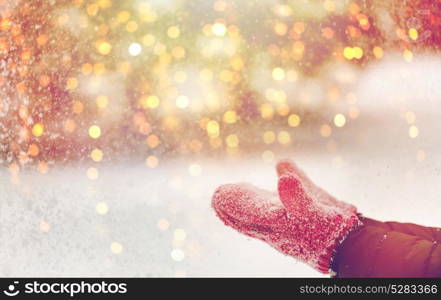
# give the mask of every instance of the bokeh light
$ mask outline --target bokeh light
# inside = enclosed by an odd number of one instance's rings
[[[353,129],[363,114],[353,88],[361,70],[398,52],[403,62],[411,63],[416,60],[420,49],[439,49],[439,23],[434,19],[441,6],[426,0],[413,4],[408,1],[384,5],[359,0],[343,1],[307,1],[299,4],[294,1],[266,1],[253,6],[233,0],[216,0],[195,10],[191,1],[170,1],[165,5],[150,1],[126,1],[104,0],[92,2],[77,0],[57,0],[53,1],[15,1],[13,6],[0,10],[0,52],[5,63],[0,65],[0,90],[3,101],[0,105],[1,128],[0,153],[3,163],[33,166],[44,173],[60,161],[77,161],[89,157],[91,163],[135,158],[143,161],[149,169],[158,169],[169,157],[191,156],[195,158],[216,154],[237,157],[252,152],[261,154],[264,161],[270,161],[278,147],[297,147],[306,135],[326,145],[328,138]],[[407,135],[415,139],[419,134],[415,112],[403,107],[403,117],[409,126]],[[423,9],[433,12],[431,16],[417,13]],[[192,166],[190,174],[198,174],[197,168]]]

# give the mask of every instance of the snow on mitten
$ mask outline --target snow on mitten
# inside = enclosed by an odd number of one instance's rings
[[[263,190],[246,183],[222,185],[213,194],[212,205],[220,219],[227,225],[244,234],[264,241],[284,254],[289,255],[306,263],[322,273],[329,273],[332,258],[337,247],[348,234],[353,229],[360,225],[355,207],[336,200],[325,192],[314,185],[294,164],[288,161],[283,161],[278,164],[277,168],[279,175],[278,194]]]
[[[338,200],[316,185],[305,175],[303,171],[298,168],[295,163],[290,160],[282,160],[278,162],[276,167],[277,173],[279,177],[291,173],[298,177],[300,180],[304,189],[308,191],[308,194],[313,194],[315,199],[320,202],[326,205],[331,206],[336,206],[342,209],[347,211],[356,213],[357,210],[355,206]]]

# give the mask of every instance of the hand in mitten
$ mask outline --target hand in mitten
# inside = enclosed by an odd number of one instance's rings
[[[325,273],[329,272],[333,255],[337,247],[350,231],[360,225],[355,207],[337,200],[315,185],[291,161],[282,161],[276,166],[279,177],[278,186],[278,194],[263,190],[246,183],[238,184],[229,184],[221,186],[215,191],[212,201],[212,205],[220,219],[227,225],[246,235],[263,240],[281,252],[307,263],[320,272]]]

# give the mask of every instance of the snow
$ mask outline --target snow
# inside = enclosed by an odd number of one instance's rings
[[[291,258],[282,255],[263,243],[243,236],[226,227],[215,216],[210,206],[211,196],[217,185],[224,182],[249,181],[267,188],[275,188],[275,173],[271,166],[252,160],[245,162],[203,163],[203,176],[197,178],[189,176],[186,163],[170,163],[162,168],[154,171],[142,166],[110,166],[101,170],[101,177],[94,183],[86,178],[84,168],[72,168],[54,171],[44,176],[33,174],[22,175],[20,186],[10,185],[8,174],[2,173],[0,204],[2,250],[0,254],[0,276],[174,276],[177,271],[185,271],[188,276],[321,276],[315,271]],[[361,159],[355,155],[348,159],[348,165],[337,170],[330,163],[330,157],[302,156],[298,160],[316,181],[339,198],[355,204],[365,215],[382,219],[411,221],[428,225],[441,225],[438,217],[439,205],[439,166],[426,165],[415,169],[413,183],[409,183],[402,172],[406,169],[402,156],[394,154],[394,158]],[[173,230],[182,227],[187,233],[184,249],[186,256],[182,262],[175,262],[170,255],[173,250]],[[101,201],[105,201],[110,209],[107,215],[98,215],[94,207]],[[115,240],[123,245],[123,252],[117,255],[110,252],[110,246]],[[164,217],[172,224],[164,233],[158,229],[157,222]],[[43,221],[50,225],[50,232],[41,232],[39,224]]]
[[[262,242],[246,237],[223,225],[210,207],[212,193],[222,183],[249,182],[262,188],[276,190],[275,162],[263,163],[259,153],[251,153],[243,158],[165,158],[156,169],[150,169],[141,162],[104,164],[99,166],[99,178],[93,182],[86,177],[87,165],[57,166],[44,175],[31,171],[20,172],[20,184],[11,184],[8,169],[0,169],[0,237],[2,244],[0,255],[0,276],[238,276],[270,276],[317,277],[324,276],[309,267],[281,254]],[[441,136],[439,132],[439,115],[435,89],[431,102],[420,105],[427,93],[429,79],[439,78],[437,64],[414,63],[404,67],[418,70],[419,78],[411,76],[382,86],[381,94],[376,92],[374,78],[387,81],[395,72],[379,65],[367,71],[360,87],[362,112],[358,120],[349,120],[344,130],[336,131],[334,137],[338,144],[338,152],[328,152],[321,141],[299,141],[300,147],[293,149],[283,147],[275,151],[276,158],[292,158],[316,184],[338,199],[355,205],[364,215],[382,220],[407,221],[424,225],[441,226],[439,215],[440,205]],[[402,90],[407,94],[405,109],[411,109],[416,113],[419,136],[413,139],[408,136],[409,125],[402,118],[403,105],[387,105],[391,92]],[[105,202],[109,210],[104,216],[96,212],[96,204]],[[201,165],[201,174],[189,173],[190,164]],[[123,246],[120,254],[111,252],[111,245],[116,242]],[[167,230],[160,230],[157,223],[165,218],[170,225]],[[425,160],[417,161],[417,151],[424,151]],[[415,88],[413,95],[408,89],[411,82]]]

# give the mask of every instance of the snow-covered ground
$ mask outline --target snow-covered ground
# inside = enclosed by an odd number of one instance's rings
[[[29,171],[20,173],[20,184],[11,184],[8,169],[0,170],[0,276],[266,276],[316,277],[322,275],[289,257],[283,256],[262,242],[245,237],[226,227],[216,218],[210,206],[211,194],[220,183],[247,181],[269,189],[275,189],[276,181],[273,163],[263,163],[260,153],[251,153],[246,158],[204,159],[179,158],[162,161],[157,169],[151,169],[140,163],[113,164],[100,166],[100,177],[93,182],[85,176],[87,165],[55,168],[45,175]],[[364,215],[383,220],[409,221],[426,225],[441,226],[439,215],[441,204],[441,152],[440,115],[437,102],[441,101],[439,61],[433,59],[412,64],[389,62],[366,71],[359,88],[361,116],[355,120],[349,120],[345,128],[333,131],[337,146],[334,152],[326,150],[325,139],[297,143],[295,148],[284,147],[275,151],[276,158],[290,157],[294,159],[316,183],[340,199],[355,204]],[[408,136],[409,125],[401,116],[410,109],[415,113],[419,136],[413,139]],[[98,214],[96,206],[100,203],[100,212],[106,211],[101,203],[106,203],[108,213]],[[390,100],[398,94],[403,94],[398,102]],[[192,164],[200,165],[200,175],[197,168],[189,169]]]

